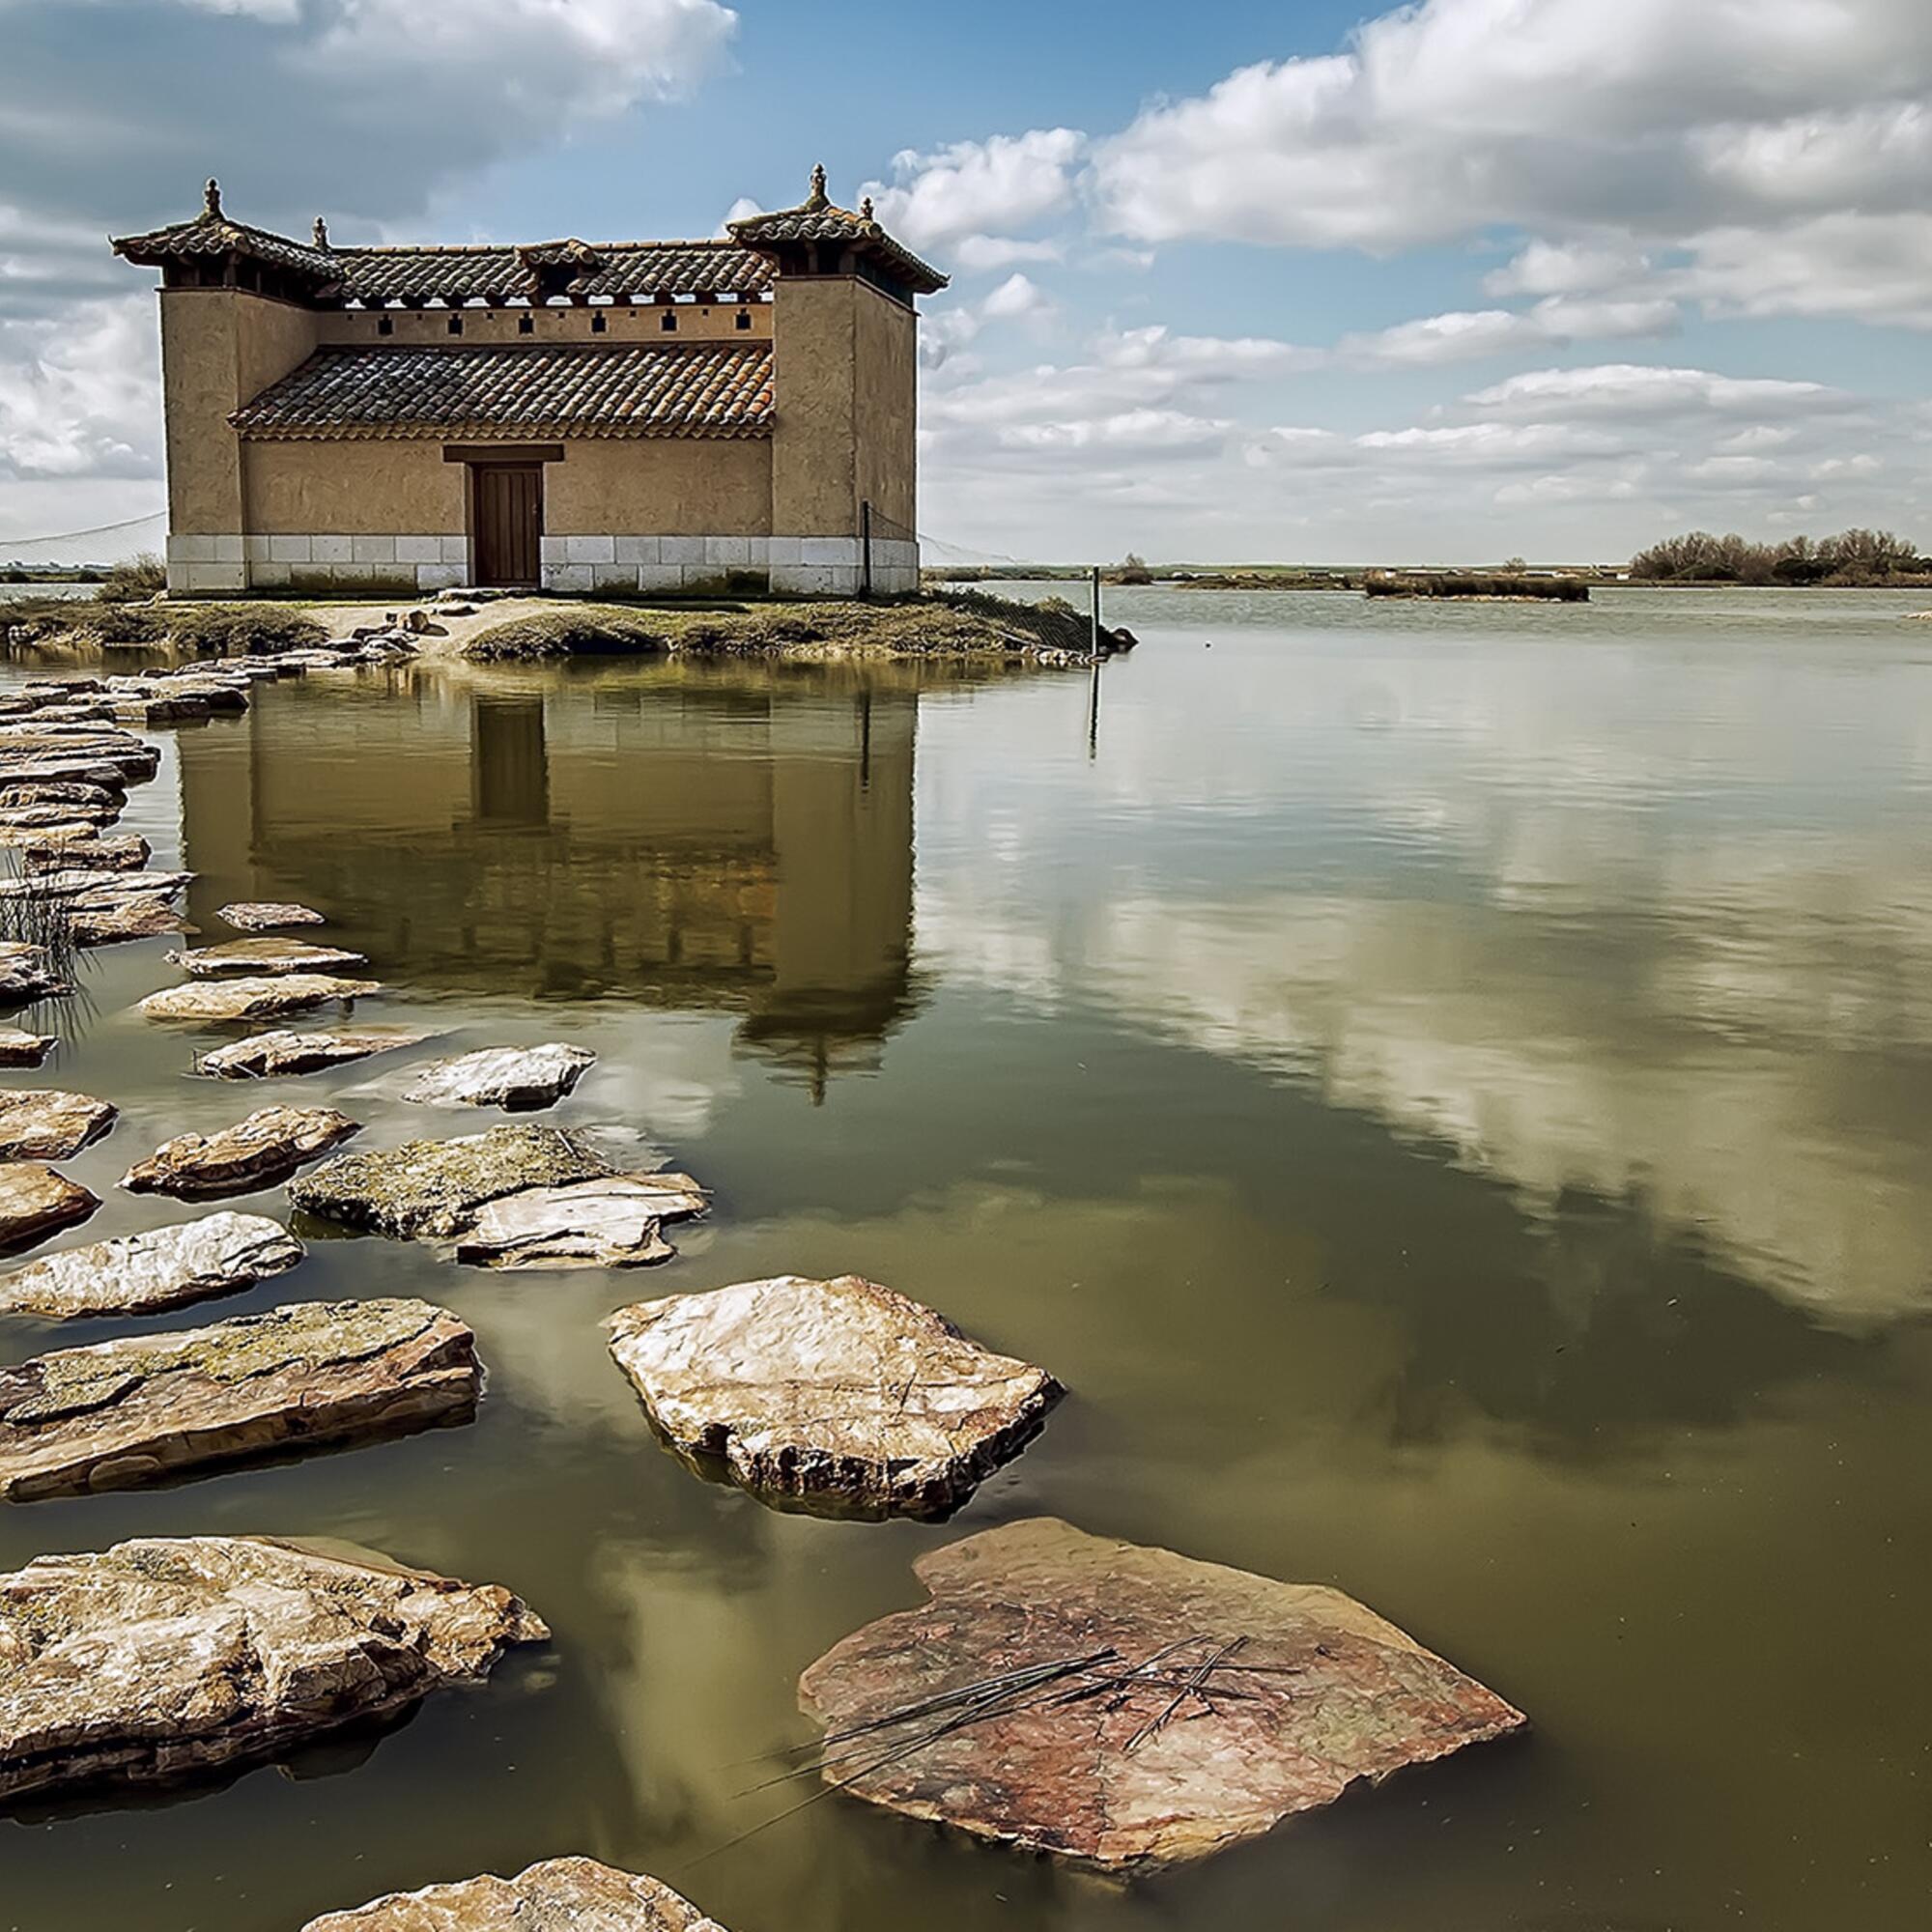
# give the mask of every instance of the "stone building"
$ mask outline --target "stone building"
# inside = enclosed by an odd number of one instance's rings
[[[196,218],[111,244],[128,261],[158,268],[169,503],[168,583],[173,592],[427,590],[461,583],[532,585],[567,592],[748,590],[829,594],[916,587],[916,297],[946,287],[946,278],[887,235],[866,201],[856,213],[831,204],[819,167],[801,206],[729,223],[726,240],[497,246],[336,246],[320,218],[304,242],[232,220],[212,180]]]

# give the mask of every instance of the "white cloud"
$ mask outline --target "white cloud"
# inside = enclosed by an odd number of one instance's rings
[[[1692,239],[1692,263],[1672,278],[1672,285],[1703,302],[1713,315],[1850,317],[1932,329],[1932,213],[1877,214],[1844,212],[1816,216],[1769,230],[1733,227],[1710,231]]]
[[[1040,289],[1024,272],[1015,272],[987,295],[980,305],[980,314],[985,320],[1011,320],[1041,315],[1053,306]]]
[[[952,243],[948,252],[948,267],[953,270],[966,273],[994,271],[1022,262],[1040,263],[1062,260],[1065,243],[1052,239],[1025,239],[976,234],[967,236]]]
[[[941,248],[960,241],[1011,235],[1071,207],[1074,197],[1076,172],[1087,151],[1087,135],[1065,128],[1031,130],[1016,136],[996,135],[983,142],[959,142],[929,154],[907,150],[894,157],[892,184],[868,183],[880,219],[916,248]]]
[[[1649,262],[1642,254],[1631,248],[1577,243],[1554,243],[1539,239],[1528,243],[1509,264],[1484,277],[1484,291],[1492,296],[1568,297],[1594,294],[1633,281],[1648,271]]]
[[[1466,402],[1478,408],[1508,414],[1549,413],[1631,416],[1697,412],[1826,412],[1846,410],[1854,401],[1845,392],[1814,382],[1775,379],[1737,379],[1703,369],[1616,364],[1571,369],[1548,369],[1526,372],[1471,394]]]
[[[153,303],[146,296],[123,297],[76,306],[56,319],[0,327],[0,474],[36,478],[159,476],[159,351],[155,337]]]
[[[1918,99],[1932,83],[1932,9],[1913,0],[1425,0],[1366,22],[1340,54],[1258,64],[1235,71],[1203,96],[1155,105],[1095,152],[1096,187],[1108,221],[1122,234],[1151,242],[1198,237],[1382,249],[1473,236],[1497,225],[1621,229],[1666,236],[1861,195],[1910,206],[1924,200],[1932,144]]]
[[[1430,366],[1491,355],[1514,349],[1584,339],[1657,337],[1674,332],[1678,324],[1677,304],[1667,298],[1578,301],[1551,296],[1525,311],[1501,310],[1452,312],[1408,322],[1371,334],[1345,336],[1337,351],[1343,360],[1362,365]]]

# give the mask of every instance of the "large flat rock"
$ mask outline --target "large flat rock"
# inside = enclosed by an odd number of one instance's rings
[[[355,1910],[329,1914],[309,1922],[302,1932],[724,1932],[723,1927],[655,1878],[621,1871],[586,1858],[570,1857],[533,1864],[511,1880],[491,1876],[383,1897]]]
[[[595,1055],[584,1049],[563,1043],[552,1042],[528,1048],[501,1047],[481,1049],[430,1065],[422,1070],[402,1096],[409,1101],[431,1104],[493,1105],[509,1110],[527,1110],[550,1105],[571,1092],[585,1069],[594,1063]]]
[[[196,1220],[97,1242],[45,1257],[0,1279],[0,1311],[58,1319],[153,1313],[240,1291],[298,1264],[306,1251],[279,1223],[262,1216],[220,1211]]]
[[[287,1449],[323,1448],[403,1434],[472,1416],[482,1378],[471,1331],[448,1311],[416,1300],[378,1299],[331,1303],[300,1302],[186,1331],[131,1337],[52,1353],[0,1371],[0,1498],[16,1502],[131,1487]]]
[[[0,1254],[15,1253],[91,1216],[99,1205],[99,1198],[84,1186],[71,1181],[44,1164],[34,1161],[0,1162]]]
[[[367,955],[348,949],[317,945],[283,937],[265,935],[223,942],[207,948],[168,953],[169,960],[195,978],[218,978],[231,975],[285,975],[302,973],[334,973],[367,965]]]
[[[117,1108],[90,1096],[61,1090],[0,1090],[0,1160],[52,1160],[70,1157],[109,1132],[117,1116]]]
[[[783,1276],[620,1308],[605,1323],[613,1354],[671,1446],[699,1466],[716,1465],[761,1497],[839,1515],[943,1515],[967,1500],[981,1480],[1026,1445],[1062,1391],[1045,1371],[982,1348],[931,1309],[857,1275],[827,1280]]]
[[[517,1597],[498,1585],[470,1585],[372,1557],[356,1560],[266,1538],[142,1538],[100,1552],[43,1557],[0,1579],[0,1801],[107,1782],[148,1784],[188,1776],[205,1768],[270,1761],[291,1747],[352,1723],[407,1709],[440,1688],[486,1676],[508,1646],[547,1640],[548,1629]]]
[[[315,974],[291,974],[283,976],[259,976],[193,982],[156,992],[140,1001],[140,1010],[149,1018],[199,1022],[248,1020],[297,1013],[334,1002],[350,1002],[381,992],[379,982]]]
[[[201,1071],[229,1079],[298,1075],[419,1043],[429,1036],[398,1029],[270,1031],[201,1055],[198,1065]]]
[[[450,1140],[414,1140],[390,1149],[339,1155],[290,1183],[289,1198],[299,1209],[354,1227],[370,1228],[398,1237],[455,1235],[485,1204],[522,1189],[563,1185],[611,1175],[612,1167],[582,1136],[545,1126],[507,1125]]]
[[[0,942],[0,1008],[12,1008],[43,998],[68,994],[72,989],[57,973],[45,949],[35,945],[16,942]]]
[[[867,1801],[983,1837],[1113,1870],[1152,1869],[1199,1859],[1267,1832],[1287,1816],[1330,1803],[1350,1788],[1519,1729],[1526,1720],[1510,1705],[1352,1599],[1329,1587],[1289,1583],[1078,1531],[1056,1519],[1031,1519],[983,1532],[921,1557],[914,1567],[931,1601],[866,1627],[826,1653],[800,1680],[800,1706],[826,1729],[821,1776]]]
[[[645,1265],[673,1258],[675,1250],[662,1236],[662,1224],[703,1214],[709,1203],[704,1190],[688,1175],[662,1173],[617,1174],[564,1186],[527,1188],[487,1203],[456,1238],[455,1255],[460,1262],[507,1269]]]
[[[203,1198],[249,1191],[282,1180],[307,1163],[321,1158],[360,1131],[360,1124],[334,1109],[271,1106],[259,1109],[236,1124],[208,1137],[191,1131],[165,1142],[153,1155],[128,1170],[120,1184],[130,1191],[166,1193],[180,1197]]]
[[[326,923],[323,913],[294,902],[243,901],[231,903],[218,908],[215,916],[234,928],[246,932],[261,932],[282,927]]]

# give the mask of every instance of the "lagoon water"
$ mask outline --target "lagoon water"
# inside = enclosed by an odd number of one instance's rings
[[[165,735],[166,763],[123,822],[196,871],[191,916],[242,896],[312,902],[392,990],[356,1016],[441,1029],[430,1047],[268,1088],[191,1078],[196,1036],[142,1022],[131,1002],[175,978],[158,941],[99,952],[44,1075],[122,1106],[115,1134],[65,1166],[108,1202],[65,1246],[196,1211],[110,1188],[159,1139],[277,1098],[325,1097],[367,1123],[364,1146],[480,1126],[397,1099],[416,1060],[489,1041],[580,1040],[601,1059],[555,1120],[622,1125],[717,1189],[717,1211],[656,1271],[491,1276],[403,1244],[315,1231],[301,1269],[169,1326],[308,1296],[424,1293],[475,1326],[491,1382],[474,1426],[160,1491],[14,1508],[0,1517],[0,1569],[140,1534],[259,1532],[341,1538],[527,1596],[556,1641],[392,1729],[162,1801],[31,1811],[0,1821],[0,1932],[280,1932],[382,1892],[579,1851],[667,1878],[735,1932],[1900,1932],[1925,1923],[1932,1774],[1932,633],[1910,595],[1601,592],[1589,608],[1369,605],[1342,596],[1117,592],[1142,648],[1089,679],[616,665],[330,675],[264,689],[248,716]],[[1030,1513],[1359,1596],[1526,1710],[1534,1735],[1393,1779],[1208,1865],[1128,1889],[956,1839],[836,1795],[754,1833],[791,1795],[737,1796],[806,1732],[793,1704],[798,1671],[849,1629],[919,1599],[909,1563],[944,1540]],[[784,1270],[868,1273],[1059,1374],[1072,1392],[1035,1444],[950,1523],[875,1525],[783,1515],[691,1475],[656,1444],[597,1327],[621,1302]],[[57,1344],[47,1326],[7,1321],[0,1360]]]

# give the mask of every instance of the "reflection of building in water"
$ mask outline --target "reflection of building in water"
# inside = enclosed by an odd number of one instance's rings
[[[425,683],[393,694],[275,693],[232,732],[182,738],[185,862],[199,872],[192,904],[201,921],[232,896],[294,898],[327,910],[340,941],[369,952],[373,968],[399,984],[539,997],[629,996],[670,1006],[729,1007],[746,1014],[741,1038],[822,1085],[830,1069],[867,1060],[908,1009],[916,696],[911,687],[634,668],[617,675]]]

